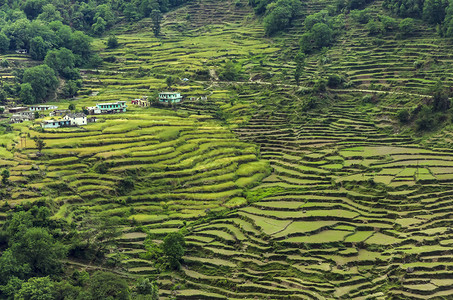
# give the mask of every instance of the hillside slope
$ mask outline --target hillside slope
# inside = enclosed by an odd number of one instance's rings
[[[74,101],[55,102],[61,107],[74,103],[80,108],[100,102],[132,99],[166,89],[166,77],[189,78],[188,84],[178,81],[171,87],[190,97],[208,96],[208,100],[186,101],[176,112],[166,108],[141,108],[130,105],[127,113],[101,116],[99,122],[80,129],[35,130],[38,122],[15,125],[0,154],[2,166],[10,168],[12,185],[6,200],[11,205],[51,198],[57,204],[54,217],[73,223],[80,230],[86,229],[88,216],[110,219],[123,233],[108,257],[119,262],[117,268],[135,276],[148,276],[158,279],[161,298],[186,299],[405,299],[449,298],[453,291],[452,252],[452,226],[453,154],[448,141],[449,127],[424,142],[396,121],[396,113],[402,108],[416,107],[429,102],[428,89],[440,79],[448,86],[452,82],[451,47],[420,21],[417,35],[397,41],[392,34],[379,38],[369,36],[362,26],[345,17],[346,28],[332,48],[307,56],[301,87],[294,84],[294,60],[303,19],[295,21],[289,32],[273,38],[266,38],[260,21],[244,1],[195,1],[164,16],[161,40],[151,33],[149,18],[113,29],[121,46],[115,49],[106,49],[105,38],[95,40],[95,48],[107,61],[100,70],[84,70],[85,95]],[[144,241],[148,235],[158,244],[167,233],[184,229],[187,246],[181,271],[161,272],[153,260],[146,259]],[[342,74],[356,86],[346,89],[311,92],[315,81],[334,73]],[[220,74],[229,59],[241,65],[243,79],[237,82],[220,81],[212,74]],[[305,8],[313,14],[331,2],[307,1]],[[41,156],[37,155],[33,136],[38,136],[46,143]],[[373,14],[383,13],[380,0],[369,5]],[[413,63],[423,59],[422,69]],[[0,221],[7,216],[2,211]]]

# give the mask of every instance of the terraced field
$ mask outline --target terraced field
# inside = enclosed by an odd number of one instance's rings
[[[259,144],[262,158],[270,162],[274,172],[248,194],[251,205],[236,210],[226,217],[210,223],[196,226],[187,238],[192,249],[185,259],[187,265],[181,279],[197,298],[211,298],[214,292],[220,298],[269,297],[273,299],[283,299],[290,295],[293,299],[355,298],[428,298],[449,296],[453,287],[453,275],[451,269],[451,197],[452,183],[450,163],[453,158],[453,151],[436,151],[418,147],[409,137],[384,134],[378,123],[370,122],[365,112],[355,112],[356,100],[344,98],[323,115],[312,115],[309,122],[294,124],[287,114],[261,111],[245,126],[234,130],[242,140]],[[218,277],[220,273],[229,275],[223,282]]]

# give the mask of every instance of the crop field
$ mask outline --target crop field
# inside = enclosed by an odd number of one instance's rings
[[[400,107],[415,106],[425,99],[426,90],[440,78],[451,84],[452,55],[447,42],[433,38],[433,32],[419,24],[417,34],[404,40],[369,37],[362,26],[347,18],[343,41],[321,53],[308,56],[301,87],[295,86],[293,55],[302,26],[299,19],[288,32],[273,39],[263,37],[263,27],[248,5],[236,6],[233,1],[195,1],[164,16],[161,39],[153,37],[149,19],[113,29],[121,45],[116,49],[106,49],[105,38],[95,39],[94,48],[104,58],[112,57],[98,70],[83,70],[84,89],[77,99],[50,103],[65,108],[72,102],[79,109],[101,102],[128,100],[128,113],[99,116],[99,121],[82,127],[39,130],[38,121],[12,125],[14,132],[0,136],[0,167],[8,167],[14,184],[8,192],[8,204],[13,205],[50,199],[55,201],[53,218],[65,220],[83,231],[89,218],[104,218],[121,231],[110,257],[119,257],[118,269],[134,276],[146,276],[157,280],[161,299],[429,299],[448,299],[453,289],[452,231],[453,163],[451,127],[420,141],[399,128],[395,116]],[[159,244],[167,234],[182,229],[186,240],[186,251],[180,272],[160,272],[153,261],[144,258],[146,236]],[[186,84],[177,80],[173,87],[187,97],[208,96],[207,100],[186,101],[176,110],[168,108],[142,108],[130,104],[129,100],[167,89],[166,79],[168,75],[190,78]],[[323,100],[330,102],[308,111],[305,105],[311,98],[304,93],[316,76],[340,72],[357,85],[351,90],[328,90]],[[227,59],[237,61],[246,75],[238,84],[215,79]],[[307,1],[304,7],[310,13],[320,11],[329,1]],[[375,103],[367,103],[359,89],[374,90]],[[373,15],[382,12],[381,0],[369,5]],[[41,138],[46,144],[39,155],[33,137]],[[422,69],[414,67],[414,62],[422,58],[430,61]],[[268,81],[254,78],[261,73],[269,74]],[[6,213],[0,212],[0,224],[6,219]],[[319,62],[323,55],[329,58],[324,65]],[[4,69],[2,74],[7,79],[11,70]],[[28,60],[17,55],[15,61]]]

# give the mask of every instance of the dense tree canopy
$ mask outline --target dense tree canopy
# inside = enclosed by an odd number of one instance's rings
[[[301,13],[301,2],[298,0],[279,0],[272,5],[269,5],[264,20],[264,25],[265,31],[267,35],[271,35],[290,26],[291,25],[291,21]]]
[[[453,1],[449,0],[384,0],[383,6],[399,16],[403,17],[418,18],[422,18],[429,23],[434,24],[443,24],[443,28],[444,30],[440,32],[444,34],[449,26],[449,10],[453,8]]]
[[[24,83],[29,83],[32,88],[35,101],[39,103],[48,98],[53,94],[58,86],[58,80],[53,69],[48,66],[45,64],[26,69],[24,73],[23,80]]]
[[[174,233],[170,233],[164,238],[162,246],[163,251],[171,268],[176,269],[180,268],[180,262],[184,254],[185,248],[185,242],[184,237],[181,233],[177,232],[172,232]]]

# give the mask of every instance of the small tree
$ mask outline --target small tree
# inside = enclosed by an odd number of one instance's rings
[[[157,37],[160,35],[161,25],[161,20],[162,18],[161,11],[157,9],[153,9],[151,13],[152,25],[152,29],[154,33],[155,37]]]
[[[5,90],[0,88],[0,104],[6,104],[7,100],[7,94]]]
[[[107,42],[107,46],[109,49],[113,49],[118,47],[119,43],[118,44],[118,40],[115,35],[114,37],[113,35],[109,37]]]
[[[14,295],[14,299],[31,299],[50,300],[54,299],[53,294],[54,288],[54,284],[49,277],[34,277],[23,283],[19,291]]]
[[[406,123],[408,122],[410,118],[410,114],[408,110],[407,109],[404,109],[400,110],[397,114],[398,120],[402,123]]]
[[[143,279],[139,279],[139,280],[136,286],[136,293],[142,295],[148,295],[147,299],[154,300],[158,300],[158,287],[155,281],[150,281],[148,277]]]
[[[90,290],[92,299],[112,299],[125,300],[130,299],[130,293],[128,285],[126,281],[120,277],[112,273],[97,271],[92,275],[90,285]]]
[[[4,169],[1,174],[2,178],[2,184],[7,185],[9,181],[9,179],[10,173],[8,169]]]
[[[407,36],[411,35],[414,30],[415,24],[415,23],[414,19],[410,18],[404,18],[399,24],[399,29],[401,33],[403,36]]]
[[[179,231],[170,233],[164,238],[162,246],[163,251],[169,265],[173,269],[180,269],[180,261],[184,253],[185,242],[184,237]]]
[[[20,85],[19,97],[22,103],[27,104],[34,104],[36,100],[33,91],[33,89],[30,83],[24,83]]]
[[[295,60],[296,62],[296,68],[294,76],[295,78],[296,84],[299,85],[300,81],[300,77],[302,74],[305,64],[305,54],[301,52],[299,52],[296,56]]]
[[[39,119],[40,117],[40,115],[38,111],[35,111],[34,113],[34,117],[35,119]]]
[[[435,111],[439,111],[444,112],[449,109],[451,104],[448,96],[442,84],[440,81],[436,83],[436,85],[432,88],[431,92],[433,95],[433,110]]]
[[[72,102],[70,105],[69,103],[68,109],[72,111],[74,111],[76,108],[74,104]]]
[[[38,148],[39,152],[43,151],[42,150],[45,146],[45,142],[43,140],[36,136],[33,140],[34,140],[37,148]]]
[[[171,87],[174,83],[175,81],[173,77],[172,76],[168,76],[166,79],[166,83],[168,88],[172,88]]]

